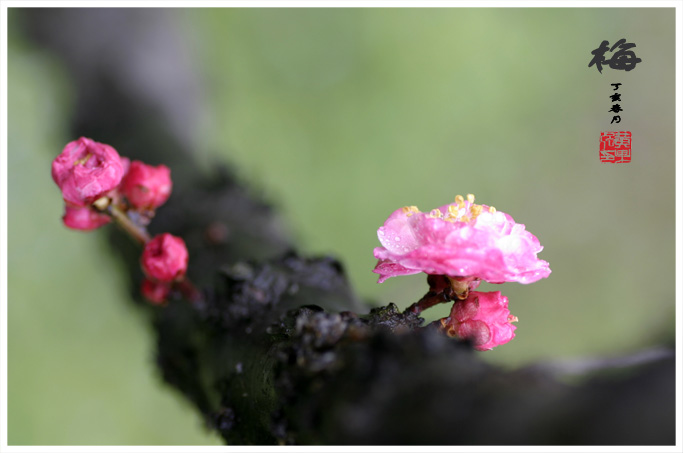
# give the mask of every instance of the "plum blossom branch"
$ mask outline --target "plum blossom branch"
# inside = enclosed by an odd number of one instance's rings
[[[482,280],[492,283],[515,282],[527,284],[549,276],[551,271],[546,261],[538,259],[537,255],[543,248],[537,238],[509,215],[490,206],[475,204],[475,196],[469,193],[466,198],[457,194],[454,202],[425,213],[412,205],[394,211],[378,230],[378,237],[382,246],[375,248],[374,255],[378,262],[373,272],[379,274],[378,284],[392,277],[426,272],[430,289],[418,302],[411,305],[406,311],[417,314],[439,303],[454,301],[450,316],[441,320],[441,326],[448,335],[473,341],[476,349],[487,350],[511,340],[514,336],[516,317],[511,315],[508,309],[508,300],[498,292],[474,292]]]
[[[155,304],[164,304],[175,288],[187,299],[194,303],[201,299],[201,294],[187,278],[186,273],[189,257],[185,243],[181,238],[165,233],[152,238],[145,227],[154,216],[156,209],[167,201],[172,189],[170,169],[163,165],[155,167],[120,156],[113,147],[83,137],[68,143],[52,164],[52,177],[62,192],[65,203],[64,225],[70,228],[85,231],[96,229],[114,221],[130,236],[144,247],[141,259],[141,266],[147,278],[142,283],[141,291],[147,300]]]

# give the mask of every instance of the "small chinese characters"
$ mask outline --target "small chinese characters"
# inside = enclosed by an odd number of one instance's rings
[[[616,103],[617,101],[621,102],[621,93],[615,93],[610,95],[611,101],[614,103],[611,108],[608,112],[612,112],[616,114],[612,118],[610,124],[615,123],[621,123],[621,116],[618,114],[624,110],[620,104]],[[611,85],[615,89],[612,91],[617,91],[622,84],[620,83],[612,83]]]
[[[608,65],[610,69],[630,71],[634,69],[638,63],[642,62],[642,59],[636,57],[635,52],[631,49],[637,46],[633,43],[626,43],[626,39],[622,38],[615,43],[610,49],[608,40],[603,40],[599,47],[592,51],[593,58],[588,65],[589,68],[594,65],[601,74],[603,65]],[[605,59],[605,52],[614,52],[609,60]],[[615,52],[616,48],[620,49]]]
[[[626,163],[631,162],[631,131],[620,131],[618,132],[601,132],[599,150],[600,148],[600,162],[607,163]]]

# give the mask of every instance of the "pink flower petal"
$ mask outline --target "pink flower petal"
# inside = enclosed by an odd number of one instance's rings
[[[170,169],[164,165],[160,165],[156,167],[151,166],[138,161],[132,161],[126,174],[121,183],[120,190],[134,208],[141,209],[153,210],[165,203],[171,194],[172,184],[170,176]]]
[[[516,328],[512,323],[517,319],[509,314],[508,299],[499,292],[484,292],[470,291],[468,298],[464,300],[456,301],[451,309],[451,313],[444,323],[445,328],[459,338],[472,340],[475,349],[483,351],[507,343],[515,336],[514,332]]]
[[[142,268],[146,275],[152,279],[162,282],[169,282],[183,277],[186,271],[189,257],[185,242],[180,238],[167,233],[163,233],[155,237],[146,244],[141,259]]]
[[[391,277],[421,272],[456,277],[471,277],[495,283],[512,282],[531,283],[548,276],[551,272],[548,263],[536,256],[543,248],[537,238],[526,230],[524,225],[515,223],[512,217],[505,213],[491,210],[485,205],[476,205],[471,201],[461,200],[426,213],[420,212],[413,206],[395,210],[378,230],[378,237],[382,246],[375,249],[374,255],[379,261],[373,272],[378,273],[380,283]]]
[[[54,160],[52,164],[52,177],[62,192],[63,200],[75,206],[87,206],[105,194],[118,186],[124,174],[124,168],[120,157],[114,148],[108,145],[96,142],[82,136],[77,140],[68,143],[60,154]]]
[[[111,222],[111,218],[107,215],[100,213],[89,207],[75,207],[67,204],[65,207],[65,213],[63,217],[63,222],[68,228],[85,231],[96,229]]]

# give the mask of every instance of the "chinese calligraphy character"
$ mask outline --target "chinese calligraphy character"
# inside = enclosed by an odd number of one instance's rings
[[[621,95],[620,93],[616,93],[614,94],[609,96],[613,102],[621,101]]]
[[[618,113],[622,111],[624,111],[623,110],[619,104],[614,104],[610,110],[608,111],[611,112]]]
[[[626,39],[622,38],[615,43],[610,49],[608,40],[603,40],[599,47],[590,52],[594,56],[588,66],[589,68],[595,65],[599,72],[602,73],[602,65],[606,64],[612,69],[630,71],[643,60],[635,56],[635,51],[629,50],[637,46],[633,43],[626,43]],[[605,59],[605,52],[613,52],[618,46],[619,50],[613,54],[610,60]]]
[[[620,83],[613,83],[610,85],[614,86],[614,91],[617,91],[618,90],[620,85],[622,84]]]
[[[617,46],[621,49],[615,53],[609,63],[611,69],[630,71],[635,68],[636,64],[642,61],[642,59],[636,57],[635,53],[631,50],[627,50],[637,46],[633,43],[626,43],[626,39],[620,39],[610,50],[612,53]]]
[[[612,121],[609,123],[611,124],[615,122],[618,123],[620,123],[621,119],[622,118],[618,115],[614,116],[613,115]]]
[[[590,53],[595,56],[593,57],[588,66],[589,68],[595,64],[599,72],[602,73],[602,64],[606,62],[604,55],[609,49],[609,42],[606,40],[604,40],[597,49],[594,50]]]

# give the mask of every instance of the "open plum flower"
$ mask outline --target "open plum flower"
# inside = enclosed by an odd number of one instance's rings
[[[532,283],[549,275],[551,271],[547,262],[536,257],[543,248],[536,237],[525,229],[525,225],[516,223],[510,215],[485,205],[474,204],[474,195],[468,195],[466,199],[458,195],[455,202],[433,210],[428,213],[421,212],[414,206],[407,207],[395,210],[378,230],[378,237],[382,245],[374,249],[374,256],[379,260],[373,272],[379,274],[379,284],[391,277],[413,274],[422,272],[434,275],[445,275],[457,282],[467,283],[472,290],[479,279],[494,283],[513,282]]]
[[[378,230],[378,237],[383,247],[374,248],[374,255],[378,262],[373,272],[379,274],[378,284],[391,277],[426,272],[430,290],[418,301],[405,310],[419,315],[423,310],[440,303],[454,301],[450,316],[441,320],[441,327],[449,336],[470,340],[476,350],[489,350],[514,338],[515,327],[511,323],[518,320],[508,311],[508,300],[498,292],[474,292],[482,280],[492,283],[515,282],[528,284],[550,276],[549,264],[536,256],[543,248],[537,238],[509,215],[490,206],[474,204],[474,195],[468,194],[466,198],[459,195],[455,197],[455,202],[425,213],[411,205],[394,211]]]

